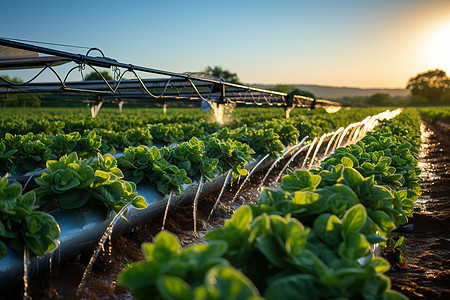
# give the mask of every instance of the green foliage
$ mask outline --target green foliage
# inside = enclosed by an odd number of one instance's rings
[[[340,149],[319,169],[290,171],[284,176],[279,190],[264,189],[257,204],[243,205],[222,227],[207,233],[205,238],[209,243],[202,247],[222,245],[224,250],[214,256],[214,261],[224,263],[202,269],[201,276],[192,274],[190,270],[179,266],[188,261],[195,267],[204,266],[204,259],[212,256],[206,255],[180,261],[182,250],[176,238],[164,235],[156,238],[154,244],[143,249],[147,262],[135,264],[121,275],[120,284],[130,287],[143,298],[151,293],[157,297],[176,299],[205,298],[208,290],[201,280],[211,273],[219,274],[218,269],[228,270],[232,266],[247,276],[238,280],[238,286],[244,287],[243,298],[258,294],[256,287],[266,299],[292,298],[299,299],[368,299],[377,298],[404,299],[401,295],[390,290],[390,280],[382,274],[389,269],[389,265],[383,258],[374,258],[362,266],[357,260],[370,253],[370,244],[384,242],[391,229],[403,222],[412,212],[412,200],[416,194],[407,187],[415,184],[412,173],[406,176],[408,170],[416,175],[416,151],[415,128],[418,124],[413,112],[406,114],[396,122],[386,122],[362,143]],[[198,156],[204,146],[195,139],[178,153],[180,157]],[[218,139],[229,138],[239,139],[248,129],[244,127],[236,130],[224,129],[215,135]],[[207,139],[205,145],[212,144],[219,154],[219,140]],[[234,298],[218,292],[217,298]],[[211,282],[215,283],[224,281],[214,276]],[[191,154],[192,149],[198,149],[197,154]],[[229,277],[238,279],[239,275]],[[256,292],[248,293],[249,289]]]
[[[397,240],[391,238],[387,240],[387,241],[386,248],[387,246],[390,250],[394,250],[399,249],[405,246],[406,242],[406,240],[404,236],[400,236]]]
[[[313,191],[319,185],[321,178],[319,175],[312,175],[309,171],[305,170],[297,170],[293,172],[288,169],[288,175],[283,177],[281,184],[281,188],[288,193],[296,191]]]
[[[284,176],[279,190],[264,189],[259,203],[242,207],[222,228],[207,234],[208,244],[181,249],[180,242],[167,234],[158,235],[153,244],[145,244],[142,249],[147,262],[135,264],[121,274],[120,284],[132,288],[137,296],[176,299],[242,299],[258,297],[260,291],[267,299],[294,298],[302,299],[347,298],[395,298],[396,294],[390,290],[389,281],[382,273],[389,267],[384,261],[377,258],[362,266],[357,260],[369,253],[369,244],[386,241],[384,237],[396,226],[405,222],[412,212],[412,203],[419,194],[417,160],[418,133],[415,113],[404,113],[399,121],[383,122],[382,126],[355,145],[340,148],[317,170],[290,171]],[[287,144],[292,144],[305,135],[312,137],[363,118],[370,110],[337,112],[331,116],[319,111],[292,113],[292,119],[274,122],[279,111],[275,110],[254,114],[244,110],[243,114],[228,127],[202,141],[196,138],[170,149],[147,148],[139,145],[156,140],[171,143],[218,129],[217,125],[209,126],[192,116],[159,116],[152,114],[123,117],[117,114],[97,120],[79,118],[61,123],[57,118],[41,122],[33,121],[36,127],[61,135],[65,130],[83,132],[83,138],[91,134],[92,146],[101,141],[101,151],[113,151],[134,142],[117,161],[109,155],[100,156],[96,162],[83,160],[72,154],[47,163],[48,171],[37,180],[40,204],[46,206],[59,205],[68,209],[88,205],[107,207],[116,211],[131,201],[136,207],[146,206],[142,198],[136,196],[134,185],[122,180],[122,169],[126,178],[135,182],[151,181],[157,184],[158,190],[164,194],[181,192],[183,183],[191,183],[187,175],[197,181],[202,174],[205,181],[231,168],[234,176],[247,174],[244,164],[251,159],[251,153],[278,155]],[[44,145],[62,153],[75,146],[76,133],[68,136],[49,137]],[[6,120],[0,124],[0,129],[25,130],[25,123]],[[0,158],[7,163],[13,162],[17,153],[0,147]],[[199,122],[190,124],[171,123],[187,120]],[[245,123],[252,124],[252,128],[240,125]],[[0,251],[7,249],[0,245]]]
[[[416,76],[412,77],[408,80],[406,88],[411,90],[412,95],[421,96],[427,98],[429,102],[435,104],[440,102],[443,94],[449,91],[450,87],[450,80],[447,76],[446,72],[439,69],[429,70],[425,72],[417,74]]]
[[[22,195],[22,187],[18,182],[8,183],[6,175],[0,179],[0,259],[7,255],[5,243],[13,250],[19,252],[23,252],[25,248],[29,249],[34,255],[42,256],[47,252],[54,250],[56,246],[55,240],[59,237],[60,231],[59,227],[52,216],[41,211],[37,211],[35,205],[36,197],[34,192],[32,191]]]
[[[436,121],[441,121],[446,123],[450,123],[450,107],[425,107],[419,109],[421,115],[427,122],[432,123]]]
[[[126,145],[129,146],[137,146],[141,145],[150,146],[152,145],[152,136],[148,128],[129,128],[125,133],[125,137]]]
[[[309,225],[321,215],[325,213],[331,213],[340,217],[353,206],[360,203],[368,209],[368,220],[363,232],[367,235],[372,235],[377,232],[384,237],[389,236],[390,231],[400,224],[404,224],[412,212],[412,202],[406,198],[406,189],[397,192],[386,187],[374,184],[374,176],[363,177],[356,169],[342,165],[330,166],[329,170],[322,170],[317,176],[306,170],[298,170],[283,177],[281,185],[282,191],[274,192],[263,192],[260,201],[255,205],[251,205],[254,212],[258,214],[263,212],[276,214],[280,212],[284,215],[289,213]],[[339,175],[328,181],[330,185],[320,185],[323,174],[327,179],[332,172]]]
[[[179,127],[170,125],[166,125],[162,123],[159,123],[154,125],[150,125],[149,128],[150,132],[153,137],[154,140],[168,144],[176,143],[177,142],[183,140],[184,137],[183,132]]]
[[[84,81],[102,80],[104,79],[107,80],[113,80],[112,76],[107,72],[109,71],[101,71],[98,73],[94,71],[88,74],[84,77]]]
[[[12,135],[7,132],[0,142],[0,159],[4,159],[4,165],[0,166],[0,171],[7,172],[14,172],[17,167],[17,174],[27,173],[39,168],[43,168],[48,160],[53,159],[72,152],[76,151],[80,157],[84,157],[91,158],[97,154],[101,145],[101,137],[92,132],[83,138],[78,132],[67,134],[58,134],[54,136],[48,137],[44,134],[34,134],[30,132],[25,135]]]
[[[201,124],[197,122],[187,124],[185,123],[178,124],[178,126],[181,130],[183,133],[183,138],[181,138],[185,141],[192,139],[193,137],[202,138],[205,134],[205,128],[203,127],[209,127],[207,126],[206,125],[206,121]],[[212,124],[214,128],[214,126],[216,124]]]
[[[103,128],[96,128],[98,129],[86,130],[83,135],[87,135],[94,131],[97,136],[102,136],[101,145],[99,149],[102,154],[111,153],[116,153],[116,150],[121,150],[125,149],[128,145],[128,141],[127,141],[125,132],[117,132],[112,130],[108,130]]]
[[[412,213],[413,202],[420,194],[419,180],[417,176],[420,172],[417,159],[418,155],[419,137],[418,129],[419,123],[416,112],[409,111],[404,113],[392,121],[387,121],[354,145],[336,149],[335,153],[322,162],[321,168],[326,169],[344,163],[358,171],[357,173],[349,169],[344,170],[343,177],[345,183],[353,189],[362,203],[369,209],[369,221],[366,228],[370,231],[376,228],[381,234],[388,236],[390,231],[397,226],[405,224]]]
[[[315,235],[332,250],[337,251],[339,255],[342,259],[352,260],[356,260],[369,254],[370,250],[370,246],[368,241],[364,234],[361,231],[366,222],[367,216],[366,210],[363,205],[358,204],[347,210],[342,219],[339,219],[337,216],[329,214],[321,214],[315,221],[313,227]]]
[[[279,136],[272,128],[263,129],[249,128],[245,125],[241,128],[233,130],[229,130],[225,127],[214,135],[221,140],[234,139],[245,144],[250,145],[256,154],[262,155],[269,154],[273,157],[279,155],[284,148],[284,144],[280,141]]]
[[[389,265],[382,258],[375,258],[365,265],[360,265],[355,259],[365,256],[369,251],[369,242],[361,231],[366,221],[367,216],[364,207],[360,204],[347,211],[341,219],[331,214],[323,214],[317,219],[312,230],[304,226],[296,219],[274,215],[262,214],[254,218],[251,209],[246,205],[242,206],[231,219],[226,221],[224,227],[209,232],[205,238],[210,242],[225,241],[228,245],[228,249],[223,256],[234,266],[238,268],[253,281],[267,299],[278,299],[288,297],[293,297],[301,299],[319,299],[343,297],[348,298],[363,298],[375,295],[379,297],[386,296],[391,293],[388,279],[381,274],[389,269]]]
[[[49,138],[48,146],[52,153],[58,158],[64,155],[69,154],[74,151],[77,152],[78,156],[81,157],[91,158],[97,155],[101,146],[101,136],[97,136],[95,132],[90,132],[87,136],[83,137],[77,132],[74,132],[69,134],[58,134],[55,136]]]
[[[47,162],[47,169],[40,178],[36,178],[35,181],[39,186],[35,191],[37,196],[39,196],[39,204],[41,208],[47,208],[57,203],[64,209],[72,209],[79,208],[87,204],[98,206],[102,203],[101,207],[106,207],[108,212],[112,210],[118,213],[126,204],[130,203],[137,208],[142,208],[146,207],[146,203],[143,197],[137,195],[135,183],[124,181],[121,170],[117,166],[117,162],[111,155],[107,154],[103,156],[99,154],[97,161],[91,163],[86,159],[82,159],[78,158],[77,153],[74,152],[69,155],[62,156],[58,161],[51,160]]]
[[[83,137],[78,140],[74,150],[80,157],[84,157],[91,158],[96,155],[99,154],[99,150],[98,150],[101,146],[101,137],[96,135],[95,132],[91,132],[85,137]],[[65,153],[68,154],[70,153]]]
[[[258,124],[254,127],[257,129],[269,130],[275,132],[279,137],[279,139],[284,146],[285,147],[296,144],[299,138],[299,130],[293,125],[286,122],[280,121],[275,122],[274,120],[270,122],[265,122],[262,124]]]
[[[389,238],[387,241],[386,246],[384,250],[383,256],[386,258],[389,263],[393,268],[402,269],[406,268],[407,263],[406,259],[404,255],[403,249],[406,244],[406,240],[404,236],[399,236],[395,238]]]
[[[372,106],[382,106],[393,105],[392,100],[389,94],[383,93],[376,93],[369,97],[369,98],[366,103]]]
[[[294,88],[294,86],[279,84],[278,85],[271,87],[271,90],[280,92],[288,94],[291,93],[311,98],[315,98],[314,94],[308,91],[302,90],[298,88]]]
[[[0,80],[1,80],[5,81],[4,80],[15,83],[23,83],[23,80],[22,79],[18,77],[14,77],[12,78],[7,75],[1,75],[2,78]]]
[[[146,299],[151,295],[155,299],[249,299],[253,296],[259,296],[258,292],[249,279],[233,267],[222,257],[227,249],[227,243],[220,241],[204,244],[192,245],[183,249],[177,237],[166,231],[161,231],[155,238],[154,243],[144,243],[141,248],[146,261],[133,264],[121,273],[118,281],[120,285],[132,289],[133,293],[140,299]]]
[[[209,157],[218,159],[217,169],[218,167],[218,173],[222,173],[232,169],[232,175],[236,178],[240,175],[246,176],[249,173],[245,167],[245,163],[255,160],[250,156],[255,153],[248,145],[231,139],[226,139],[225,141],[217,139],[213,136],[211,136],[204,141],[205,145],[205,151]]]
[[[205,69],[204,73],[215,78],[220,78],[227,82],[238,84],[240,83],[238,77],[238,75],[222,68],[223,67],[218,66],[214,66],[214,67],[209,66]]]
[[[155,147],[150,149],[144,146],[140,146],[136,147],[130,147],[125,149],[124,155],[118,158],[118,165],[124,172],[125,179],[139,184],[146,182],[156,183],[158,191],[165,195],[171,192],[177,195],[184,191],[183,184],[192,183],[191,179],[187,177],[187,172],[183,169],[179,169],[178,167],[167,162],[164,157],[167,157],[169,152],[167,148],[163,148],[160,150]]]
[[[54,157],[47,145],[48,141],[44,135],[34,135],[32,132],[25,135],[14,135],[6,133],[4,138],[1,139],[0,144],[0,148],[3,152],[3,157],[6,161],[6,164],[0,166],[0,171],[5,172],[14,172],[16,167],[19,171],[19,173],[25,173],[33,171],[38,168],[43,168],[46,161]],[[11,165],[12,159],[14,159],[14,166]]]
[[[17,149],[12,149],[10,150],[6,149],[6,147],[4,143],[0,142],[0,167],[1,165],[0,171],[6,173],[10,172],[14,172],[15,167],[16,167],[14,163],[16,157],[14,155],[17,151]]]
[[[172,149],[168,154],[167,161],[177,166],[178,168],[186,170],[187,174],[192,181],[199,181],[201,176],[203,176],[203,181],[211,180],[222,171],[216,167],[220,161],[216,158],[212,158],[206,153],[205,144],[195,137],[189,141],[183,143]]]

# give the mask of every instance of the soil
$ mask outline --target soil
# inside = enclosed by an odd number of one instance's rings
[[[393,233],[393,236],[403,235],[408,240],[403,252],[407,260],[406,269],[392,269],[385,274],[391,278],[393,289],[399,291],[411,299],[450,299],[450,233],[448,227],[450,204],[450,142],[432,126],[424,123],[422,127],[422,149],[419,162],[422,172],[422,194],[417,202],[411,224]],[[163,223],[163,216],[159,216],[150,222],[112,239],[103,252],[97,259],[92,270],[86,279],[85,289],[76,293],[85,269],[93,252],[93,249],[79,255],[71,260],[61,264],[51,271],[41,275],[30,282],[29,293],[33,299],[134,299],[131,292],[116,285],[118,274],[132,262],[142,261],[141,244],[145,242],[151,242],[156,234],[160,231]],[[239,186],[236,182],[227,187],[217,208],[208,221],[207,219],[220,191],[205,196],[200,199],[197,224],[198,234],[193,233],[192,203],[187,203],[170,210],[164,228],[176,234],[183,245],[203,242],[202,237],[207,231],[220,226],[244,203],[257,201],[259,197],[258,186],[265,174],[265,170],[253,175],[239,194],[234,203],[230,203]],[[0,299],[23,299],[23,288],[17,288],[4,295],[0,295]],[[273,170],[265,186],[271,183],[281,169],[280,167]]]

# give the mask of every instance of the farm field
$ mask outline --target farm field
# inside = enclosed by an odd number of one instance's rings
[[[448,175],[445,158],[436,162],[437,153],[445,153],[448,148],[441,136],[436,143],[424,138],[436,138],[423,123],[420,133],[419,110],[409,108],[391,121],[386,121],[357,144],[339,148],[321,163],[320,169],[299,170],[304,155],[297,158],[279,184],[271,182],[281,170],[288,158],[282,160],[267,181],[268,188],[262,194],[258,188],[265,171],[254,174],[235,202],[235,195],[247,174],[244,164],[267,155],[278,158],[283,150],[305,138],[307,145],[324,134],[384,111],[380,108],[342,110],[331,115],[321,110],[310,111],[295,109],[287,120],[282,109],[260,109],[236,108],[229,116],[230,122],[225,126],[215,122],[211,112],[175,109],[166,114],[150,109],[120,113],[111,109],[93,119],[82,111],[63,112],[52,109],[2,112],[0,150],[3,174],[14,172],[9,178],[18,180],[29,191],[35,191],[39,205],[46,213],[56,209],[73,209],[86,204],[89,208],[118,213],[125,206],[143,208],[147,205],[138,192],[140,184],[151,185],[162,195],[183,193],[184,185],[193,182],[205,182],[231,170],[237,181],[228,186],[216,211],[208,218],[220,191],[204,195],[198,200],[197,219],[194,227],[192,202],[186,202],[169,211],[165,221],[161,215],[109,241],[102,254],[97,258],[85,288],[77,295],[89,298],[132,298],[153,291],[165,297],[180,297],[163,287],[181,284],[186,293],[201,293],[199,287],[209,293],[207,284],[170,270],[167,274],[180,277],[184,282],[160,275],[160,280],[176,280],[155,286],[135,284],[133,272],[147,264],[138,264],[128,270],[131,262],[155,259],[140,250],[143,242],[172,251],[177,243],[192,250],[171,255],[165,264],[196,251],[210,251],[215,259],[224,259],[229,262],[208,262],[216,267],[216,280],[238,284],[243,295],[261,296],[271,299],[283,289],[286,297],[297,295],[300,281],[309,281],[306,298],[378,296],[393,299],[402,299],[398,291],[411,298],[428,295],[445,298],[448,273],[433,270],[445,269],[447,237],[439,232],[433,247],[444,252],[435,254],[442,263],[426,265],[428,278],[415,278],[416,286],[407,285],[413,281],[406,279],[424,269],[416,259],[420,254],[408,254],[421,240],[422,227],[436,223],[422,220],[433,211],[429,199],[446,201],[444,189],[434,194],[435,187],[447,187],[435,183],[437,176],[445,182]],[[92,252],[90,248],[30,282],[29,293],[34,298],[69,298],[74,295]],[[413,231],[403,233],[407,240],[404,252],[407,262],[407,268],[394,271],[382,258],[374,258],[363,267],[357,260],[369,254],[369,243],[375,244],[408,230],[412,213]],[[241,253],[227,229],[238,225],[237,217],[247,221],[247,227],[268,222],[266,226],[285,226],[286,232],[274,237],[276,227],[259,237],[244,251],[250,251],[239,259],[228,253]],[[84,185],[78,174],[63,183],[56,177],[74,166],[95,172],[92,178],[83,175]],[[246,265],[252,254],[270,269],[261,269],[265,277],[255,277],[256,267]],[[360,282],[375,284],[372,292],[369,287],[344,292],[338,285]],[[420,109],[429,122],[446,119],[441,110]],[[443,204],[436,222],[445,222],[449,212]],[[11,297],[23,297],[23,288],[8,292]],[[177,235],[158,234],[164,221],[167,230]],[[418,186],[419,165],[426,174]],[[272,245],[279,238],[284,239],[282,249]],[[338,273],[345,272],[347,283],[339,282]],[[112,185],[124,187],[124,192],[112,191]],[[287,255],[285,261],[274,259],[274,255]],[[144,161],[153,165],[153,171],[144,166]],[[419,155],[420,136],[422,136],[422,149]],[[392,289],[385,274],[392,279]],[[223,296],[232,291],[220,290]],[[24,180],[33,176],[36,182]],[[8,233],[0,240],[7,242]],[[49,171],[39,172],[46,165]],[[261,234],[261,227],[252,234]],[[289,247],[298,247],[292,254]],[[54,250],[50,240],[48,249]]]
[[[141,300],[365,300],[450,299],[450,161],[450,1],[284,1],[263,2],[151,1],[102,3],[85,0],[82,16],[69,0],[53,5],[4,0],[0,44],[0,300],[32,299]]]

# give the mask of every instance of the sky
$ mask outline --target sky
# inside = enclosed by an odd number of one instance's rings
[[[242,82],[248,84],[310,84],[368,88],[405,88],[408,78],[431,69],[440,68],[450,74],[450,0],[329,0],[223,1],[138,1],[67,1],[24,1],[1,1],[0,37],[100,48],[105,55],[121,62],[175,72],[196,72],[204,70],[208,66],[220,66],[237,74]],[[37,71],[0,71],[0,75],[18,76],[25,80],[31,78]],[[58,49],[75,53],[85,54],[87,49],[49,46]],[[55,81],[54,75],[46,70],[39,81]],[[72,73],[70,79],[79,80],[79,74]],[[68,66],[60,68],[61,73],[67,72]]]

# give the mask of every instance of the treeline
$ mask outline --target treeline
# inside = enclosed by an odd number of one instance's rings
[[[346,106],[359,106],[363,107],[380,106],[418,106],[441,105],[450,105],[450,93],[448,98],[444,101],[437,103],[432,103],[426,98],[422,96],[412,95],[404,97],[400,96],[392,96],[388,94],[384,93],[377,93],[370,96],[359,96],[345,97],[337,99],[330,99],[332,100],[341,103]]]

